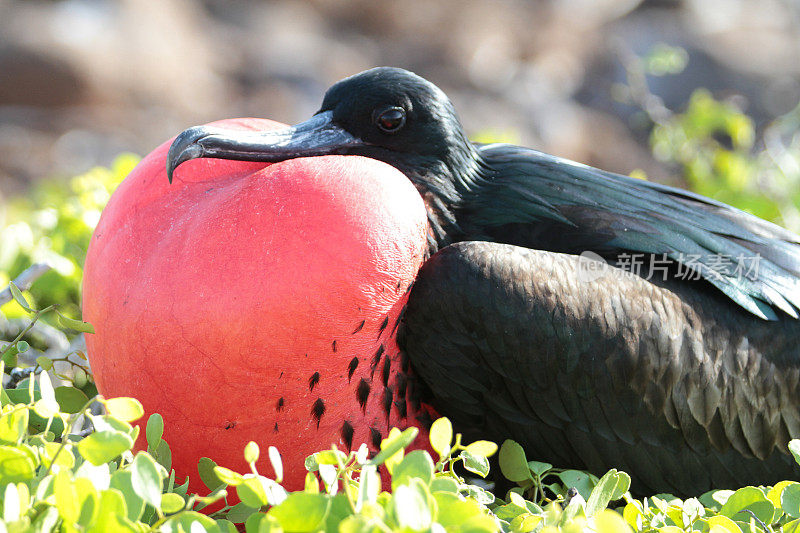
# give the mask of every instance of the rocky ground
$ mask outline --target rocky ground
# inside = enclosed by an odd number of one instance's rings
[[[761,123],[794,107],[800,98],[800,7],[792,0],[435,0],[315,0],[311,1],[193,0],[0,0],[0,196],[20,193],[31,180],[77,173],[97,164],[107,164],[120,151],[144,153],[187,126],[230,116],[261,116],[294,123],[315,112],[325,88],[338,79],[373,66],[387,64],[409,68],[437,83],[452,97],[470,134],[498,136],[625,174],[636,167],[669,181],[671,171],[653,160],[646,144],[647,128],[636,121],[635,109],[614,101],[612,87],[626,78],[622,58],[644,54],[660,41],[688,49],[690,61],[679,76],[650,78],[651,89],[673,108],[680,108],[694,88],[705,85],[718,96],[740,95],[747,112]]]

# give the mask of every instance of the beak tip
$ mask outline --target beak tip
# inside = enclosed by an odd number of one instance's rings
[[[169,183],[172,183],[175,171],[179,165],[188,160],[203,157],[204,149],[198,142],[210,134],[209,128],[201,126],[190,128],[184,131],[177,136],[170,147],[167,155],[166,164],[167,175]]]

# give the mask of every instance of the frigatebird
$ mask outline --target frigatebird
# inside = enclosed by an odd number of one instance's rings
[[[432,83],[406,70],[380,66],[340,81],[327,90],[320,109],[311,119],[283,130],[252,133],[201,126],[188,129],[175,139],[167,160],[169,180],[180,163],[198,157],[270,162],[326,154],[360,155],[384,161],[402,171],[420,192],[428,212],[430,257],[420,270],[403,317],[399,341],[432,404],[463,430],[497,440],[515,438],[532,458],[601,474],[613,466],[631,474],[635,491],[689,495],[713,488],[772,483],[800,473],[786,449],[787,441],[800,436],[800,236],[727,205],[687,191],[607,172],[521,146],[470,143],[448,97]]]

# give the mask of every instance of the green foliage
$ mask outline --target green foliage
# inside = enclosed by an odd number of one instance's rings
[[[233,532],[242,527],[248,532],[275,531],[298,532],[334,531],[349,532],[550,532],[713,531],[742,532],[793,531],[800,523],[800,482],[785,481],[773,487],[745,487],[736,491],[716,491],[683,501],[666,494],[638,500],[629,495],[630,477],[613,469],[600,478],[579,471],[558,469],[547,463],[529,461],[521,447],[509,439],[498,451],[501,471],[519,484],[502,498],[486,490],[486,485],[474,480],[489,474],[488,457],[498,452],[497,446],[487,440],[464,444],[447,419],[436,420],[430,431],[430,447],[436,451],[437,461],[426,450],[408,450],[417,434],[417,429],[392,430],[371,459],[365,444],[347,454],[334,446],[307,457],[305,490],[290,492],[280,485],[284,465],[273,446],[267,452],[275,477],[264,475],[255,468],[261,451],[252,441],[242,451],[251,471],[238,473],[205,457],[197,467],[209,494],[187,494],[188,480],[178,486],[163,433],[163,418],[153,414],[144,426],[148,451],[132,450],[140,428],[130,425],[144,415],[140,403],[131,398],[82,398],[76,409],[74,394],[57,394],[45,370],[25,383],[28,394],[15,401],[17,389],[4,390],[0,398],[0,490],[3,494],[0,531]],[[384,491],[378,469],[385,469],[391,479],[391,491]],[[35,428],[28,422],[34,417],[47,418],[44,428]],[[85,435],[77,433],[83,421],[90,421],[93,431]],[[104,407],[105,415],[90,407],[95,400]],[[477,478],[469,479],[458,473],[465,471]],[[209,505],[216,503],[217,510],[208,513]],[[800,441],[790,444],[795,451]]]
[[[301,465],[284,465],[275,447],[266,449],[273,476],[257,471],[256,462],[265,452],[252,442],[242,450],[250,471],[237,472],[204,457],[197,468],[208,494],[187,494],[188,480],[177,481],[162,418],[155,413],[142,425],[147,451],[132,450],[140,429],[132,424],[143,416],[142,406],[132,398],[97,398],[88,367],[70,361],[67,354],[62,358],[32,357],[36,364],[24,370],[15,367],[10,383],[0,393],[0,531],[97,531],[232,532],[242,528],[247,532],[338,531],[344,533],[401,531],[460,532],[547,532],[704,531],[745,532],[800,531],[800,482],[784,481],[773,486],[713,491],[684,501],[666,494],[636,500],[629,494],[630,476],[613,469],[601,477],[528,459],[521,446],[508,440],[499,448],[488,440],[464,444],[447,419],[436,420],[430,430],[430,447],[436,457],[423,450],[408,451],[417,434],[417,429],[392,430],[371,459],[365,445],[348,453],[331,447],[306,458],[305,489],[292,493],[281,486],[285,469],[298,469]],[[674,75],[683,69],[688,59],[684,50],[660,44],[646,57],[627,61],[630,82],[617,95],[640,107],[651,122],[651,147],[658,158],[679,168],[693,189],[798,230],[800,197],[800,107],[759,129],[735,102],[719,100],[702,88],[696,91],[681,114],[667,109],[646,89],[646,76]],[[27,293],[9,285],[14,302],[4,307],[4,314],[22,324],[11,340],[0,344],[0,375],[37,349],[31,334],[44,319],[76,333],[92,331],[89,324],[75,320],[83,262],[90,235],[111,192],[136,163],[135,156],[121,156],[110,169],[96,169],[67,183],[41,183],[29,199],[14,200],[0,226],[0,287],[33,262],[44,261],[54,267]],[[504,495],[488,491],[489,458],[498,452],[500,470],[516,487]],[[74,366],[69,375],[55,374],[53,363],[62,360]],[[789,451],[800,460],[800,441],[791,441]],[[72,382],[54,387],[51,375]],[[382,483],[379,473],[384,471],[391,483]],[[494,140],[502,134],[486,132]]]
[[[0,286],[6,286],[7,282],[31,264],[42,261],[54,269],[39,280],[32,291],[33,300],[44,308],[59,302],[66,313],[75,315],[79,302],[79,292],[83,263],[91,235],[112,192],[137,163],[139,158],[131,154],[125,154],[118,157],[109,169],[99,167],[68,181],[42,181],[24,198],[14,198],[7,207],[6,221],[0,216]],[[9,305],[3,309],[10,317],[17,317],[18,310]]]
[[[717,99],[706,89],[695,89],[683,112],[676,112],[665,107],[660,98],[650,92],[646,77],[680,73],[689,60],[684,49],[663,45],[657,45],[645,58],[631,57],[624,58],[628,77],[627,84],[615,88],[615,96],[620,100],[639,107],[651,128],[650,145],[656,158],[679,169],[691,189],[701,194],[735,206],[763,218],[780,224],[796,232],[800,231],[800,106],[766,124],[758,125],[742,110],[742,98]]]

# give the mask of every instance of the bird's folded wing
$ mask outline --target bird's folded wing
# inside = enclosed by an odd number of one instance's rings
[[[795,319],[766,322],[742,310],[716,291],[673,282],[663,288],[609,266],[591,265],[579,257],[489,242],[461,242],[442,249],[423,266],[410,297],[400,340],[416,371],[433,392],[436,407],[465,427],[497,439],[512,438],[525,445],[531,460],[546,460],[561,466],[586,467],[600,474],[613,465],[635,475],[636,489],[689,493],[698,487],[767,482],[788,474],[792,462],[785,449],[789,436],[800,436],[797,354],[800,330]]]
[[[796,318],[800,312],[800,237],[778,226],[721,203],[686,191],[603,171],[526,148],[497,144],[481,146],[480,152],[491,172],[485,181],[478,184],[478,193],[470,196],[463,208],[466,233],[472,237],[567,253],[594,251],[607,257],[628,253],[653,254],[686,265],[741,306],[762,318],[777,319],[778,309]]]

